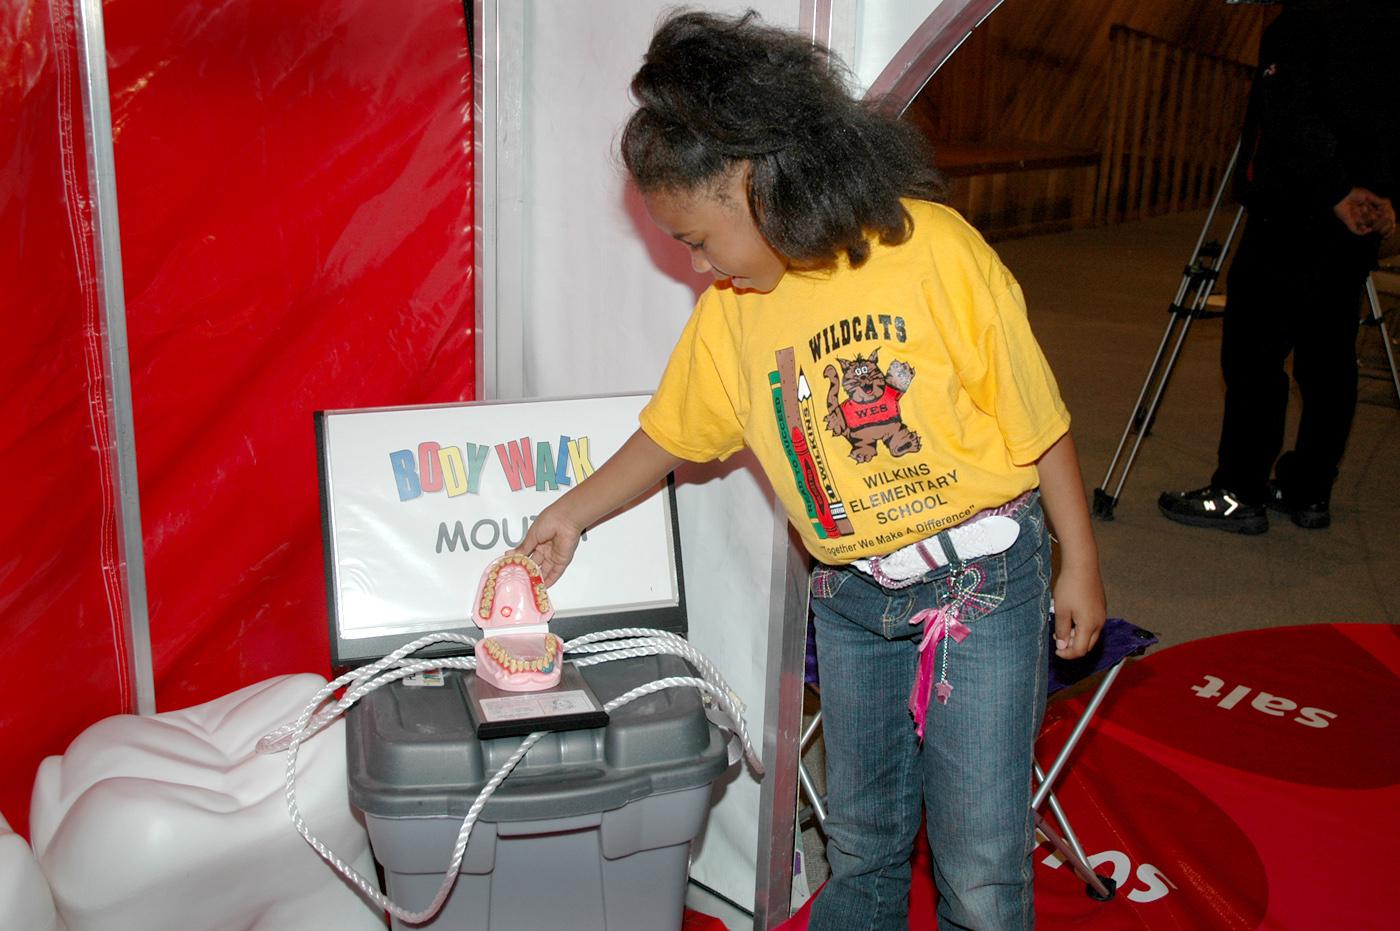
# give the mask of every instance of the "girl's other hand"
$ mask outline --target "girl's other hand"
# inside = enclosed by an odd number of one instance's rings
[[[1054,588],[1056,655],[1063,659],[1076,659],[1083,656],[1093,648],[1106,621],[1106,600],[1102,582],[1097,572],[1067,570],[1062,568]]]

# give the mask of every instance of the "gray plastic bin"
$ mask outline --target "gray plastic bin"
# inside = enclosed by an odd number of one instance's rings
[[[723,733],[706,719],[699,693],[693,689],[666,689],[612,711],[608,727],[549,734],[534,746],[487,803],[472,833],[455,888],[440,913],[429,923],[412,927],[394,920],[394,929],[415,927],[475,931],[659,931],[681,927],[690,843],[703,827],[711,802],[711,784],[728,766]],[[519,745],[522,737],[477,741],[463,684],[469,673],[448,672],[443,688],[416,688],[395,684],[371,693],[348,712],[347,749],[351,802],[365,817],[375,857],[383,867],[389,897],[409,909],[423,909],[437,889],[462,820],[483,785]],[[665,655],[609,662],[581,670],[600,703],[638,686],[662,677],[694,675],[683,660]]]

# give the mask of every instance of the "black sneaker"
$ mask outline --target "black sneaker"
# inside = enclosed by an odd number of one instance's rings
[[[1230,532],[1252,535],[1262,534],[1268,530],[1268,519],[1264,506],[1245,503],[1228,490],[1211,485],[1196,490],[1181,492],[1164,492],[1158,499],[1159,509],[1168,519],[1191,526],[1221,529]]]
[[[1330,510],[1329,501],[1325,499],[1320,501],[1309,503],[1301,503],[1287,496],[1276,480],[1270,480],[1268,487],[1268,495],[1266,499],[1266,505],[1269,509],[1289,515],[1295,525],[1305,529],[1322,529],[1330,526]]]

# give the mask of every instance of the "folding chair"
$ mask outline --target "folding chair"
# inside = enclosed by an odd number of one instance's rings
[[[1108,620],[1093,651],[1080,659],[1069,661],[1058,659],[1051,648],[1047,695],[1051,698],[1058,692],[1100,673],[1106,672],[1047,772],[1035,763],[1031,808],[1035,813],[1037,828],[1078,877],[1086,883],[1086,893],[1096,900],[1107,901],[1115,895],[1116,885],[1113,879],[1096,874],[1090,866],[1082,846],[1052,788],[1128,658],[1141,655],[1157,641],[1156,635],[1125,620],[1115,618]],[[826,820],[825,799],[817,790],[802,758],[820,726],[822,714],[819,709],[800,736],[798,773],[801,790],[809,806],[798,815],[804,826],[814,820],[823,830]],[[805,680],[808,686],[817,690],[819,681],[812,626],[810,622]],[[1057,832],[1039,810],[1047,803],[1060,828]],[[1053,617],[1050,636],[1053,642]]]
[[[1076,835],[1052,788],[1128,658],[1141,655],[1159,639],[1150,632],[1123,619],[1108,619],[1092,652],[1077,660],[1062,660],[1055,656],[1052,646],[1047,692],[1049,697],[1096,674],[1106,672],[1047,772],[1036,762],[1031,807],[1035,814],[1037,827],[1077,876],[1086,883],[1086,894],[1099,901],[1108,901],[1116,891],[1115,881],[1094,872]],[[1047,802],[1064,835],[1057,834],[1040,810]],[[1051,622],[1053,640],[1053,616]]]

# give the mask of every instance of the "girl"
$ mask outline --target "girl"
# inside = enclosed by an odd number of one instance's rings
[[[551,584],[572,559],[581,531],[654,484],[683,461],[705,461],[751,447],[817,564],[810,587],[821,668],[830,816],[827,825],[831,877],[810,912],[813,929],[906,928],[910,854],[924,807],[943,928],[1012,929],[1032,926],[1030,772],[1044,704],[1051,563],[1041,503],[1057,530],[1062,560],[1055,588],[1055,647],[1060,657],[1080,657],[1092,646],[1105,619],[1104,595],[1067,412],[1028,325],[1020,288],[984,241],[952,211],[933,202],[943,189],[913,130],[851,99],[827,51],[755,20],[686,12],[663,21],[631,86],[638,106],[621,136],[622,157],[655,222],[690,250],[695,270],[713,274],[632,437],[606,464],[538,516],[517,551],[533,556]]]

